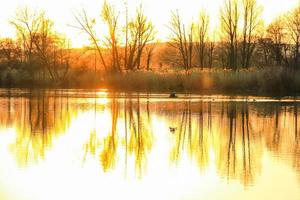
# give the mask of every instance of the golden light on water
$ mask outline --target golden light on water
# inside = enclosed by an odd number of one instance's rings
[[[11,37],[14,33],[13,27],[9,25],[9,20],[13,17],[17,7],[24,6],[28,6],[32,8],[36,8],[45,10],[48,16],[54,21],[57,31],[64,34],[71,39],[72,42],[75,47],[80,47],[83,45],[89,45],[89,42],[85,36],[77,32],[79,31],[70,26],[75,24],[73,13],[83,8],[85,8],[92,17],[99,16],[101,6],[103,1],[93,0],[86,1],[82,0],[66,0],[62,1],[54,0],[12,0],[10,1],[6,1],[0,9],[0,30],[5,30],[0,32],[0,37]],[[145,12],[145,14],[149,17],[156,27],[158,31],[158,39],[165,40],[168,38],[170,32],[167,26],[170,20],[171,11],[178,9],[182,15],[185,22],[189,22],[197,19],[199,15],[199,11],[203,9],[207,11],[211,17],[211,32],[219,25],[219,10],[223,3],[223,0],[205,0],[201,1],[197,0],[187,0],[183,1],[179,0],[128,0],[129,14],[134,15],[136,7],[143,3]],[[270,23],[275,17],[283,13],[296,6],[299,0],[286,0],[283,4],[281,0],[258,0],[259,4],[264,7],[263,18],[266,24]],[[110,0],[120,12],[124,14],[124,1],[114,0]],[[100,24],[99,27],[101,33],[105,33],[105,26]]]
[[[76,97],[60,96],[55,97],[15,98],[0,98],[1,111],[0,126],[0,198],[14,200],[65,199],[152,199],[284,199],[299,199],[299,142],[296,134],[299,130],[298,122],[295,118],[294,110],[299,104],[270,104],[275,112],[269,110],[265,103],[247,104],[240,102],[232,102],[170,101],[134,97],[89,99]],[[175,127],[175,131],[171,132],[169,127]]]

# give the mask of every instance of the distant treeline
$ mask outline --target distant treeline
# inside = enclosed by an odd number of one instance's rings
[[[157,42],[157,31],[154,25],[144,13],[142,5],[136,9],[135,17],[130,17],[129,10],[124,3],[125,12],[118,11],[115,6],[107,1],[102,5],[100,15],[95,18],[90,17],[88,12],[83,9],[74,14],[74,27],[80,33],[86,34],[91,42],[90,47],[79,50],[72,49],[71,43],[67,36],[58,33],[54,28],[54,22],[46,16],[45,11],[33,10],[26,7],[19,8],[10,23],[15,29],[17,38],[0,38],[0,64],[1,82],[3,86],[43,86],[78,85],[82,83],[72,83],[85,74],[89,72],[86,85],[97,82],[106,75],[118,74],[138,70],[157,70],[166,68],[171,69],[183,69],[187,72],[194,68],[218,68],[235,71],[243,69],[269,67],[285,68],[289,70],[300,69],[300,4],[288,12],[275,18],[273,22],[265,26],[262,19],[263,9],[255,0],[225,0],[220,10],[220,27],[212,32],[210,26],[210,17],[206,11],[199,9],[199,19],[186,25],[177,10],[172,12],[169,25],[170,37],[168,42]],[[97,24],[106,24],[108,35],[99,34],[97,30]],[[88,61],[84,60],[84,53],[88,55]],[[125,19],[125,24],[121,25],[121,19]]]

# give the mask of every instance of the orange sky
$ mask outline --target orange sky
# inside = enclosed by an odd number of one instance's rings
[[[73,12],[83,7],[88,10],[91,16],[95,16],[99,13],[100,7],[102,4],[103,0],[7,0],[0,8],[0,37],[14,36],[14,31],[7,21],[13,17],[17,7],[26,5],[30,7],[44,9],[49,17],[54,20],[56,29],[59,33],[64,33],[71,39],[74,46],[81,46],[87,44],[88,42],[84,36],[79,34],[78,31],[67,25],[74,24]],[[158,36],[159,39],[166,39],[168,35],[168,29],[166,26],[170,18],[170,14],[171,10],[179,9],[180,12],[186,21],[190,21],[197,18],[199,11],[203,8],[207,10],[211,16],[211,22],[212,26],[217,26],[219,19],[219,10],[224,0],[147,0],[128,0],[129,8],[133,14],[136,6],[143,2],[146,15],[151,19],[159,31]],[[257,0],[264,8],[263,17],[267,24],[275,16],[288,10],[295,6],[299,0]],[[111,0],[116,6],[123,10],[123,0]]]

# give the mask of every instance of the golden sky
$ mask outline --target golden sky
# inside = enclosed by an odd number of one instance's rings
[[[13,17],[17,7],[24,6],[46,10],[47,15],[55,22],[55,27],[58,32],[66,34],[71,39],[74,46],[81,46],[88,43],[84,36],[79,34],[77,30],[68,25],[75,24],[73,15],[74,11],[84,8],[89,12],[91,16],[96,16],[99,12],[103,0],[0,0],[6,3],[1,3],[0,12],[0,37],[7,37],[13,35],[14,31],[7,21]],[[195,20],[198,15],[200,10],[203,8],[207,10],[211,16],[211,22],[212,26],[217,26],[219,19],[219,10],[224,0],[128,0],[130,12],[134,12],[136,6],[143,2],[143,6],[146,14],[154,23],[158,31],[158,39],[166,39],[168,35],[168,28],[165,26],[168,24],[170,17],[170,11],[178,9],[186,21]],[[290,9],[296,5],[299,0],[257,0],[264,8],[263,17],[266,23],[270,22],[274,17]],[[121,11],[124,10],[124,0],[111,0]]]

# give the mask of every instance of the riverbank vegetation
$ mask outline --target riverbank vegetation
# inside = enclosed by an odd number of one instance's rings
[[[73,28],[90,39],[90,46],[75,49],[66,35],[59,33],[55,30],[55,22],[48,18],[46,11],[34,10],[27,7],[20,7],[9,23],[15,28],[16,38],[0,38],[0,78],[2,87],[18,87],[91,88],[105,88],[124,91],[165,92],[172,91],[202,93],[268,94],[293,95],[300,94],[300,4],[285,14],[278,16],[269,24],[265,24],[262,20],[263,8],[254,0],[225,0],[219,12],[220,24],[216,30],[210,30],[210,17],[206,11],[199,9],[198,20],[189,23],[185,23],[177,9],[170,14],[170,21],[168,25],[170,33],[169,41],[157,41],[157,31],[155,26],[145,14],[142,5],[137,8],[135,13],[130,13],[126,3],[123,10],[117,10],[115,6],[108,1],[104,1],[98,16],[91,16],[84,8],[74,13],[74,21]],[[106,31],[98,31],[99,24],[105,25]]]

